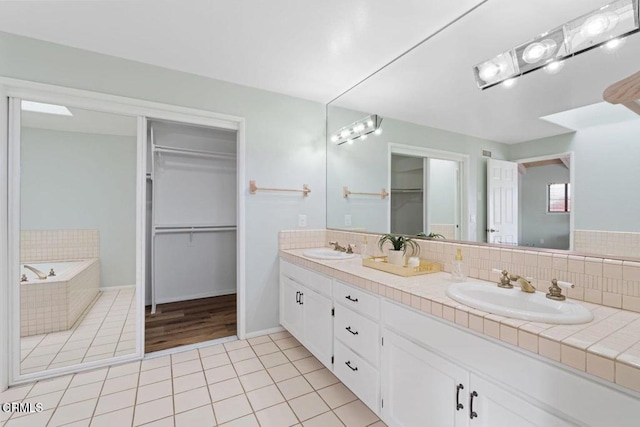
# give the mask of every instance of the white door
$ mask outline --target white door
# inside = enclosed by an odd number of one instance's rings
[[[300,296],[302,287],[285,276],[281,276],[281,300],[280,305],[281,309],[280,320],[281,324],[291,333],[300,340],[302,337],[303,332],[302,328],[303,320],[303,311]]]
[[[469,425],[468,402],[468,375],[466,371],[429,351],[391,332],[385,330],[382,351],[382,407],[381,412],[383,420],[389,425],[401,427],[456,427]]]
[[[471,408],[471,395],[467,394],[469,410],[474,412],[470,425],[472,427],[566,427],[575,425],[537,407],[528,402],[525,396],[521,397],[505,390],[499,386],[471,373],[469,392],[474,394]]]
[[[321,362],[326,366],[331,367],[331,358],[333,351],[333,318],[331,313],[332,307],[332,301],[328,298],[314,291],[302,287],[301,305],[303,309],[303,334],[305,347]]]
[[[518,245],[518,163],[492,159],[487,159],[487,242],[492,243]]]

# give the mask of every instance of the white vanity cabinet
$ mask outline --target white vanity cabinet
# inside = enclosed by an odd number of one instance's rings
[[[443,427],[447,426],[528,427],[555,427],[575,425],[542,410],[491,382],[471,373],[459,365],[444,358],[434,352],[414,343],[391,331],[384,331],[382,375],[383,404],[381,414],[389,425],[401,427],[424,426]]]
[[[368,406],[375,412],[379,412],[379,360],[381,339],[380,334],[380,298],[376,296],[338,281],[334,281],[333,293],[335,314],[334,321],[334,374]]]
[[[331,279],[325,276],[313,272],[281,260],[280,265],[280,323],[320,361],[326,366],[331,368],[333,349],[333,325],[331,293]]]

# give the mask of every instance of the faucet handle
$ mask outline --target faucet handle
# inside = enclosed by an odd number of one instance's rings
[[[346,249],[346,253],[351,254],[353,253],[353,249],[357,246],[355,244],[351,245],[353,244],[348,244]]]
[[[546,295],[547,298],[558,301],[563,301],[567,298],[562,293],[562,288],[567,289],[575,288],[573,284],[568,282],[560,281],[555,278],[551,280],[551,286],[549,287],[549,291]]]
[[[492,269],[492,271],[502,275],[501,276],[499,280],[498,287],[510,289],[514,287],[513,286],[510,280],[508,270]]]

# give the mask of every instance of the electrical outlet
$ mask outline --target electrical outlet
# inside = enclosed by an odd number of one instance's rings
[[[301,227],[306,227],[307,225],[307,216],[303,214],[300,214],[298,217],[298,226]]]
[[[351,215],[348,214],[344,216],[344,225],[347,226],[351,226],[352,224],[352,215]]]

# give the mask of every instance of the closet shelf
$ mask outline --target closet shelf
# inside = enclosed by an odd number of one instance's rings
[[[169,154],[190,156],[199,157],[205,157],[223,159],[235,159],[236,155],[233,153],[228,153],[207,151],[190,149],[178,148],[174,147],[164,146],[155,145],[154,151],[157,153],[164,153]]]
[[[409,188],[405,189],[399,188],[392,188],[391,191],[393,193],[423,193],[424,191],[423,189],[417,188]]]
[[[235,225],[219,226],[201,226],[155,226],[155,234],[176,233],[188,233],[211,232],[234,231],[238,230]]]

